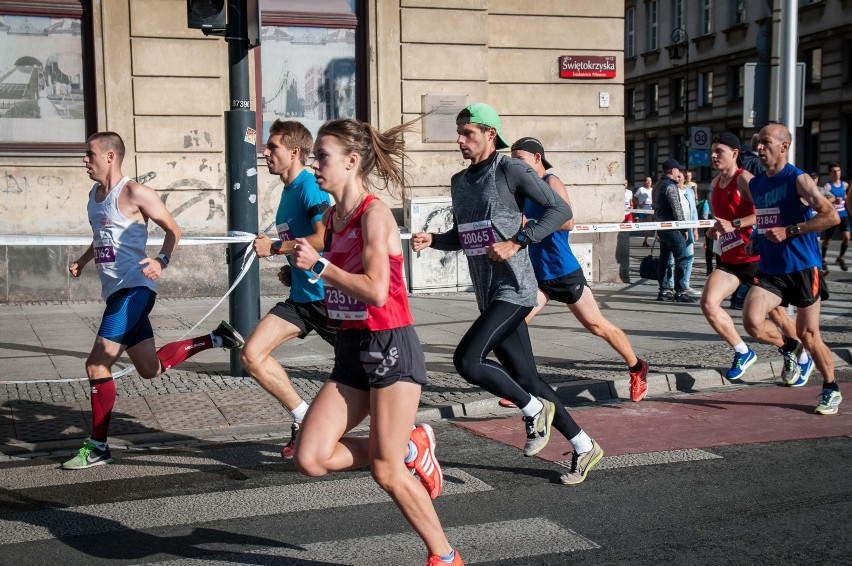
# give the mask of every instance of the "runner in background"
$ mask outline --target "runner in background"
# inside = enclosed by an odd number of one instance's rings
[[[841,239],[840,250],[835,262],[843,271],[848,271],[848,267],[845,262],[844,257],[850,241],[850,223],[846,206],[846,196],[849,190],[849,184],[843,181],[841,175],[841,165],[837,162],[830,162],[829,167],[829,180],[823,188],[823,193],[831,203],[838,214],[840,221],[838,225],[829,227],[825,231],[821,246],[822,270],[827,274],[829,270],[825,260],[830,241],[835,235],[840,230]]]

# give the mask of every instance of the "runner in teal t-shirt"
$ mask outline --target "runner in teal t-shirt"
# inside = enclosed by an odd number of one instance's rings
[[[259,323],[250,336],[242,353],[241,360],[247,370],[263,388],[279,401],[293,416],[290,441],[282,448],[282,458],[292,458],[294,445],[300,424],[309,406],[294,389],[286,371],[271,354],[274,349],[295,337],[304,338],[313,330],[332,346],[335,341],[336,329],[330,327],[325,306],[321,281],[309,283],[309,272],[290,267],[289,260],[297,238],[304,238],[319,251],[323,249],[325,230],[321,217],[330,204],[329,196],[318,188],[315,177],[304,167],[314,142],[311,133],[300,122],[276,120],[271,126],[266,147],[263,153],[270,173],[279,175],[285,185],[276,216],[276,228],[280,242],[274,243],[265,234],[259,234],[253,244],[258,257],[286,254],[288,262],[279,272],[280,282],[291,287],[290,296],[286,301],[277,303]]]

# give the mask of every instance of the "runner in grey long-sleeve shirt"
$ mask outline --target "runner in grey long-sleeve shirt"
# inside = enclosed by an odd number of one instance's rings
[[[525,318],[536,304],[537,283],[526,248],[528,244],[546,237],[572,217],[570,207],[530,168],[522,162],[497,153],[495,149],[508,148],[500,133],[500,120],[495,110],[486,104],[474,104],[464,109],[457,118],[458,142],[463,156],[471,161],[471,167],[452,176],[451,187],[454,221],[453,228],[444,234],[417,233],[412,236],[413,250],[418,251],[430,246],[443,250],[464,250],[468,260],[474,289],[481,314],[461,340],[454,354],[454,365],[462,377],[499,397],[511,400],[523,411],[527,437],[524,450],[525,456],[533,456],[543,449],[549,440],[552,425],[564,434],[579,454],[602,450],[576,423],[565,410],[554,390],[540,378],[536,368]],[[528,198],[545,209],[538,221],[523,224],[523,203]],[[566,484],[580,483],[591,466],[583,466],[559,478]],[[500,363],[486,359],[492,350]]]

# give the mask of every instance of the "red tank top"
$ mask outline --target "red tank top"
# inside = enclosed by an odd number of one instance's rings
[[[389,293],[385,305],[381,307],[373,306],[351,298],[324,281],[325,302],[330,319],[341,321],[340,329],[365,329],[373,331],[386,330],[407,326],[413,324],[402,273],[403,255],[389,255],[390,271]],[[349,222],[342,230],[333,231],[333,220],[336,204],[328,216],[324,256],[331,263],[347,272],[359,274],[365,273],[362,261],[363,244],[361,222],[365,208],[372,201],[378,198],[374,195],[368,195]]]
[[[726,186],[721,186],[717,177],[716,186],[712,192],[711,203],[715,217],[731,221],[738,218],[743,218],[755,213],[755,208],[753,203],[743,200],[737,187],[738,178],[744,169],[738,169]],[[720,236],[720,245],[722,249],[721,258],[724,263],[737,264],[759,261],[759,256],[745,253],[745,246],[748,242],[753,228],[749,226],[742,226],[739,230]]]

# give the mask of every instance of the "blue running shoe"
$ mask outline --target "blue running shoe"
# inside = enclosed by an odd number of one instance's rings
[[[819,397],[820,402],[815,409],[816,414],[831,415],[838,413],[838,408],[842,400],[840,392],[825,387]]]
[[[814,363],[809,354],[805,363],[797,363],[800,369],[797,376],[794,374],[795,379],[791,381],[785,381],[785,384],[790,387],[801,387],[807,384],[808,379],[814,368]]]
[[[733,362],[730,370],[727,371],[726,376],[729,380],[739,380],[748,368],[758,359],[755,353],[751,348],[744,354],[735,351]]]

